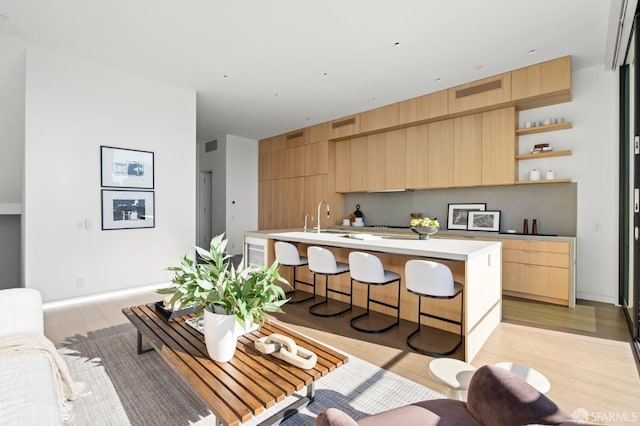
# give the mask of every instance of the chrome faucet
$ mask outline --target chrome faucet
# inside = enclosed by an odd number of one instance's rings
[[[304,232],[307,232],[307,219],[309,216],[309,214],[307,213],[305,213],[304,220]],[[313,216],[311,216],[311,220],[313,220]]]
[[[330,208],[327,202],[325,201],[320,201],[319,205],[318,203],[317,220],[317,233],[320,233],[321,231],[321,222],[320,213],[321,205],[324,203],[326,205],[327,213],[327,217],[330,217]]]

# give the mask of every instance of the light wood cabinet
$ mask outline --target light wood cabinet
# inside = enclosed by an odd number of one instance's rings
[[[339,193],[346,193],[351,191],[351,140],[344,140],[342,141],[335,142],[335,191]]]
[[[413,126],[406,129],[405,138],[405,167],[406,171],[405,184],[407,188],[414,189],[423,189],[429,186],[427,170],[428,168],[428,158],[429,152],[428,141],[429,133],[427,124]]]
[[[350,139],[350,192],[363,192],[367,190],[367,181],[368,167],[367,163],[368,159],[368,145],[366,136],[359,138]]]
[[[329,139],[329,134],[330,122],[325,122],[306,128],[306,143],[313,143],[318,142],[325,141]]]
[[[448,89],[448,113],[453,114],[480,109],[487,109],[491,107],[497,107],[508,104],[511,100],[511,73],[506,73],[458,86]]]
[[[271,160],[271,175],[273,179],[280,179],[293,177],[304,176],[304,146],[298,146],[300,147],[291,148],[273,152]]]
[[[272,223],[273,219],[272,204],[272,180],[263,180],[258,182],[258,205],[259,209],[258,220],[258,230],[273,229]]]
[[[403,129],[367,136],[367,186],[367,191],[405,189],[405,131]]]
[[[571,60],[570,55],[560,58],[512,71],[512,99],[520,109],[527,109],[565,102],[571,101],[571,87],[572,83],[571,72]]]
[[[520,297],[568,306],[570,302],[571,251],[568,242],[504,239],[503,244],[503,292],[510,295]]]
[[[360,132],[364,133],[392,127],[398,125],[399,109],[399,103],[395,103],[390,105],[385,106],[364,112],[360,114]]]
[[[453,186],[459,187],[479,185],[482,181],[482,114],[474,114],[453,119]]]
[[[266,153],[259,154],[259,169],[258,171],[259,181],[268,180],[272,179],[272,162],[273,152],[268,152]]]
[[[356,135],[360,132],[360,125],[359,114],[341,118],[330,122],[329,125],[329,139],[335,139],[342,138],[351,136]]]
[[[407,124],[446,116],[448,113],[448,90],[444,90],[399,102],[399,124]]]
[[[436,122],[427,124],[428,130],[428,145],[427,168],[427,175],[428,187],[433,188],[444,188],[453,186],[453,119]]]
[[[516,179],[517,171],[515,156],[516,150],[516,139],[515,134],[516,116],[515,107],[511,107],[482,113],[482,185],[493,185],[514,184]]]
[[[323,141],[305,145],[303,148],[304,152],[304,175],[306,176],[322,174],[328,173],[328,141]]]
[[[366,137],[367,141],[367,160],[366,164],[367,168],[367,174],[366,187],[367,191],[385,189],[386,150],[384,134],[374,134]]]

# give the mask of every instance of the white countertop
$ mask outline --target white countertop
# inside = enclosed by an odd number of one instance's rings
[[[454,239],[434,239],[424,240],[397,238],[390,237],[386,238],[379,237],[375,239],[360,240],[345,237],[348,233],[322,233],[293,231],[291,232],[275,232],[265,234],[268,238],[276,240],[347,248],[416,256],[465,261],[501,247],[501,242],[476,240]]]

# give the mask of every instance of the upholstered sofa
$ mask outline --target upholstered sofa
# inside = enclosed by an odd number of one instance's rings
[[[36,289],[14,289],[0,290],[0,425],[57,425],[63,423],[62,407],[66,396],[60,378],[60,370],[56,363],[55,347],[44,336],[42,301],[40,293]]]
[[[357,421],[339,409],[330,408],[318,414],[315,426],[374,426],[381,425],[404,426],[477,426],[481,425],[502,426],[531,425],[537,424],[570,426],[590,424],[576,421],[548,398],[511,372],[496,366],[486,365],[476,371],[470,383],[467,402],[448,399],[427,400],[376,414]]]

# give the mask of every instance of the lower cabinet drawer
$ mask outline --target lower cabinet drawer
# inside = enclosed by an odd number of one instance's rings
[[[502,253],[503,257],[503,261],[508,262],[547,266],[562,268],[569,268],[569,253],[556,253],[525,250],[516,250],[505,248],[504,247]]]
[[[515,263],[503,261],[503,290],[534,295],[563,300],[568,300],[569,296],[569,269],[563,268]]]

